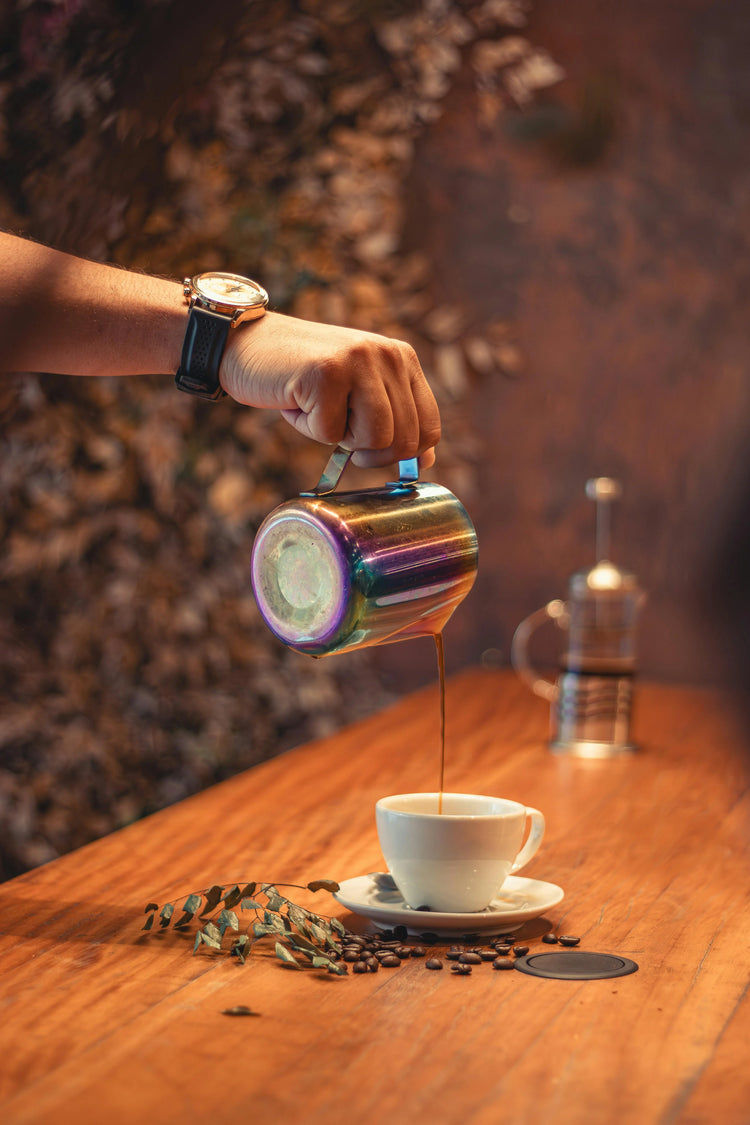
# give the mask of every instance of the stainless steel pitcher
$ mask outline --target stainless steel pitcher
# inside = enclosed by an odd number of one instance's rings
[[[316,488],[276,508],[262,523],[255,540],[251,561],[252,583],[259,610],[272,632],[291,649],[318,656],[440,632],[455,609],[473,585],[479,561],[476,531],[463,505],[446,487],[418,480],[417,459],[399,462],[399,481],[358,491],[335,491],[352,453],[339,448],[333,453]]]

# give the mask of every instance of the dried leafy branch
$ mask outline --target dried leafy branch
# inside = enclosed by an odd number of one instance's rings
[[[328,918],[298,905],[281,893],[277,884],[249,882],[244,885],[223,886],[216,884],[205,890],[190,893],[183,901],[181,897],[161,905],[152,901],[145,906],[146,920],[142,930],[151,931],[157,918],[159,927],[166,930],[171,924],[175,930],[184,931],[197,919],[199,923],[196,933],[193,954],[205,947],[209,950],[226,953],[244,963],[256,942],[269,937],[275,938],[275,954],[283,963],[298,969],[307,964],[337,975],[346,975],[346,965],[339,961],[341,950],[340,940],[346,933],[344,926],[335,918]],[[284,885],[283,889],[292,888],[314,892],[326,890],[332,893],[340,888],[334,880],[320,879],[302,885]],[[243,930],[241,921],[243,912],[249,912],[253,918]],[[223,944],[228,934],[231,940],[229,945]],[[175,920],[179,901],[182,905]]]

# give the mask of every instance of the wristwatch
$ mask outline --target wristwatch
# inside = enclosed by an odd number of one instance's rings
[[[226,395],[219,381],[219,368],[230,328],[243,322],[263,317],[269,300],[267,292],[256,282],[244,277],[230,273],[214,271],[202,273],[184,280],[183,291],[189,306],[188,322],[180,362],[175,381],[180,390],[214,401]]]

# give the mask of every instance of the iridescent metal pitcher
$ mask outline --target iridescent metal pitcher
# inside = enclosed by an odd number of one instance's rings
[[[418,480],[417,459],[399,463],[399,480],[380,487],[348,492],[335,490],[352,454],[337,448],[315,489],[277,507],[262,523],[255,540],[251,561],[252,583],[259,610],[272,632],[289,647],[316,657],[440,632],[474,583],[479,553],[475,529],[462,503],[444,486]]]

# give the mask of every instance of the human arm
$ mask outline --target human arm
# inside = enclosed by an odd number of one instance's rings
[[[222,386],[236,401],[250,406],[276,409],[301,433],[327,444],[343,444],[356,451],[354,460],[361,465],[380,465],[418,455],[424,468],[432,464],[440,430],[438,410],[415,353],[410,345],[371,333],[305,321],[271,312],[259,319],[231,328],[219,373]],[[5,294],[0,305],[1,366],[4,370],[96,375],[174,374],[179,365],[188,312],[181,284],[74,257],[0,231],[0,268]]]

